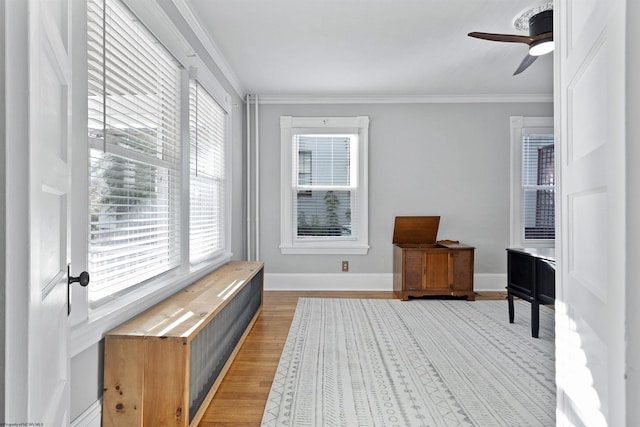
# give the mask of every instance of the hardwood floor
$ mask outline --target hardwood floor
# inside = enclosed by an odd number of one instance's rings
[[[265,292],[262,311],[226,375],[198,427],[221,427],[260,426],[264,408],[295,311],[299,297],[364,298],[394,299],[394,292]],[[485,292],[476,294],[476,299],[506,299],[506,292]]]

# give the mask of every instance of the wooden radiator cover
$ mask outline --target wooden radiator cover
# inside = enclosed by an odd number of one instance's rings
[[[260,312],[263,298],[263,264],[258,262],[231,262],[108,333],[105,338],[104,363],[103,426],[182,426],[197,425],[237,352]]]

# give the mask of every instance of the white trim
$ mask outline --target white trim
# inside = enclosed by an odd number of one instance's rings
[[[368,241],[368,142],[369,116],[337,117],[304,117],[280,116],[281,138],[281,179],[280,183],[281,191],[281,213],[280,248],[282,254],[366,254],[369,248]],[[294,237],[295,220],[293,212],[294,201],[291,189],[293,188],[292,158],[293,152],[292,142],[294,135],[303,134],[308,132],[328,134],[344,133],[357,134],[358,145],[357,150],[357,216],[354,238],[349,240],[328,239],[303,241]]]
[[[421,104],[444,103],[553,103],[553,94],[524,94],[502,95],[488,95],[441,95],[389,96],[350,96],[332,97],[297,95],[260,95],[260,103],[263,104]]]
[[[28,377],[29,373],[28,358],[29,354],[28,333],[30,299],[28,282],[24,281],[29,272],[29,259],[31,251],[29,244],[29,218],[30,206],[28,194],[29,170],[29,151],[27,143],[29,139],[29,32],[29,4],[25,1],[3,1],[4,12],[3,31],[4,41],[4,77],[5,81],[4,94],[5,134],[4,132],[5,166],[4,172],[5,221],[4,226],[6,250],[5,271],[2,272],[2,285],[5,293],[3,304],[5,321],[4,374],[3,395],[4,421],[20,422],[28,420]]]
[[[100,399],[93,402],[90,406],[71,422],[71,427],[101,427],[102,409],[102,400]]]
[[[203,28],[186,0],[171,0],[174,5],[214,62],[241,99],[244,95],[244,89],[236,74],[216,44]],[[145,7],[148,5],[145,1]]]
[[[366,273],[362,274],[346,273],[266,273],[264,277],[264,291],[393,291],[393,273]],[[474,291],[505,291],[507,280],[507,274],[483,274],[474,274]]]
[[[322,274],[306,273],[286,273],[282,274],[274,273],[265,273],[264,278],[264,291],[393,291],[393,274],[389,273],[358,274],[350,273],[326,273]]]
[[[302,255],[333,255],[337,254],[346,255],[367,255],[370,246],[366,245],[362,246],[351,244],[348,242],[333,241],[335,242],[314,242],[312,247],[300,247],[295,245],[280,245],[281,253],[285,255],[295,254]]]

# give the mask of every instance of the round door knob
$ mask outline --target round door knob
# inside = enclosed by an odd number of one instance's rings
[[[68,284],[76,283],[76,282],[80,284],[81,286],[85,287],[89,284],[90,280],[90,276],[88,272],[84,271],[82,272],[81,272],[79,276],[75,277],[69,276],[68,280]]]

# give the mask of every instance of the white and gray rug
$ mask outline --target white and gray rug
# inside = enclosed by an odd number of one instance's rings
[[[406,302],[395,300],[333,299],[301,298],[299,302],[267,402],[262,422],[264,426],[555,426],[556,388],[554,374],[554,327],[553,310],[540,306],[540,338],[531,338],[529,321],[530,305],[516,300],[516,322],[509,325],[507,301],[474,301],[413,300]]]

